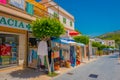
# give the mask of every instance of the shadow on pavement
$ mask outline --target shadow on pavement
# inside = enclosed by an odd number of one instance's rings
[[[33,78],[37,77],[41,75],[44,75],[45,73],[46,72],[37,71],[39,70],[29,69],[24,69],[22,70],[17,70],[10,73],[9,73],[12,77],[17,78]]]

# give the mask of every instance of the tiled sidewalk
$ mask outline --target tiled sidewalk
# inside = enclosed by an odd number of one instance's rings
[[[21,67],[13,67],[15,68],[3,69],[5,70],[0,70],[0,80],[52,80],[52,77],[47,76],[45,73],[37,71],[38,70],[28,69],[24,69]],[[87,63],[92,62],[90,61],[94,61],[98,58],[94,58],[88,61],[87,59],[83,61],[85,62],[83,63],[82,63],[79,65],[73,68],[74,67],[68,68],[64,68],[64,67],[60,69],[59,73],[60,71],[60,74],[58,76],[69,71],[78,67],[86,64]]]

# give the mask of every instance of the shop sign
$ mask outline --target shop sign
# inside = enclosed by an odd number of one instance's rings
[[[24,4],[25,4],[25,0],[11,0],[8,2],[12,5],[22,9],[25,9]]]
[[[21,29],[31,31],[31,28],[30,24],[20,21],[12,19],[13,18],[6,18],[2,16],[0,16],[0,26],[4,26],[9,27]]]

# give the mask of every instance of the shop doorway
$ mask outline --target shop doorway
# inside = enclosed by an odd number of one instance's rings
[[[18,63],[18,47],[19,43],[18,45],[19,41],[19,36],[14,34],[10,34],[0,33],[0,68],[8,67],[11,66],[19,64]]]

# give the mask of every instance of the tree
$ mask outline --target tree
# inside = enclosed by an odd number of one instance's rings
[[[98,42],[92,42],[92,46],[94,47],[98,47],[98,50],[104,50],[102,49],[107,48],[107,46]]]
[[[101,50],[102,50],[107,47],[106,45],[102,44],[101,44],[99,48]]]
[[[76,42],[85,44],[85,48],[84,46],[85,49],[84,54],[85,57],[87,54],[87,46],[89,43],[89,37],[87,36],[82,36],[84,35],[80,36],[77,36],[73,37]],[[89,58],[90,60],[90,56],[88,52],[88,60]]]
[[[59,20],[55,18],[45,17],[43,18],[36,19],[36,21],[33,21],[31,25],[32,27],[32,31],[34,36],[42,41],[42,40],[47,41],[51,42],[50,41],[50,38],[53,37],[58,37],[65,32],[63,24],[61,24]],[[49,73],[51,74],[51,68],[49,66],[48,58],[46,55],[46,59],[48,66]]]
[[[102,44],[99,42],[92,42],[92,46],[95,47],[99,48],[98,49],[98,53],[99,55],[102,54],[102,50],[105,48],[107,48],[107,46],[103,44]]]
[[[92,42],[92,46],[95,47],[99,47],[101,44],[98,42]]]
[[[46,17],[42,18],[36,19],[36,21],[33,21],[31,25],[32,27],[32,31],[34,36],[39,39],[42,40],[48,40],[52,37],[58,37],[65,32],[63,24],[61,24],[59,20],[55,18]]]
[[[85,44],[86,46],[89,42],[89,37],[87,36],[82,36],[84,35],[80,36],[75,36],[74,39],[76,42]]]

